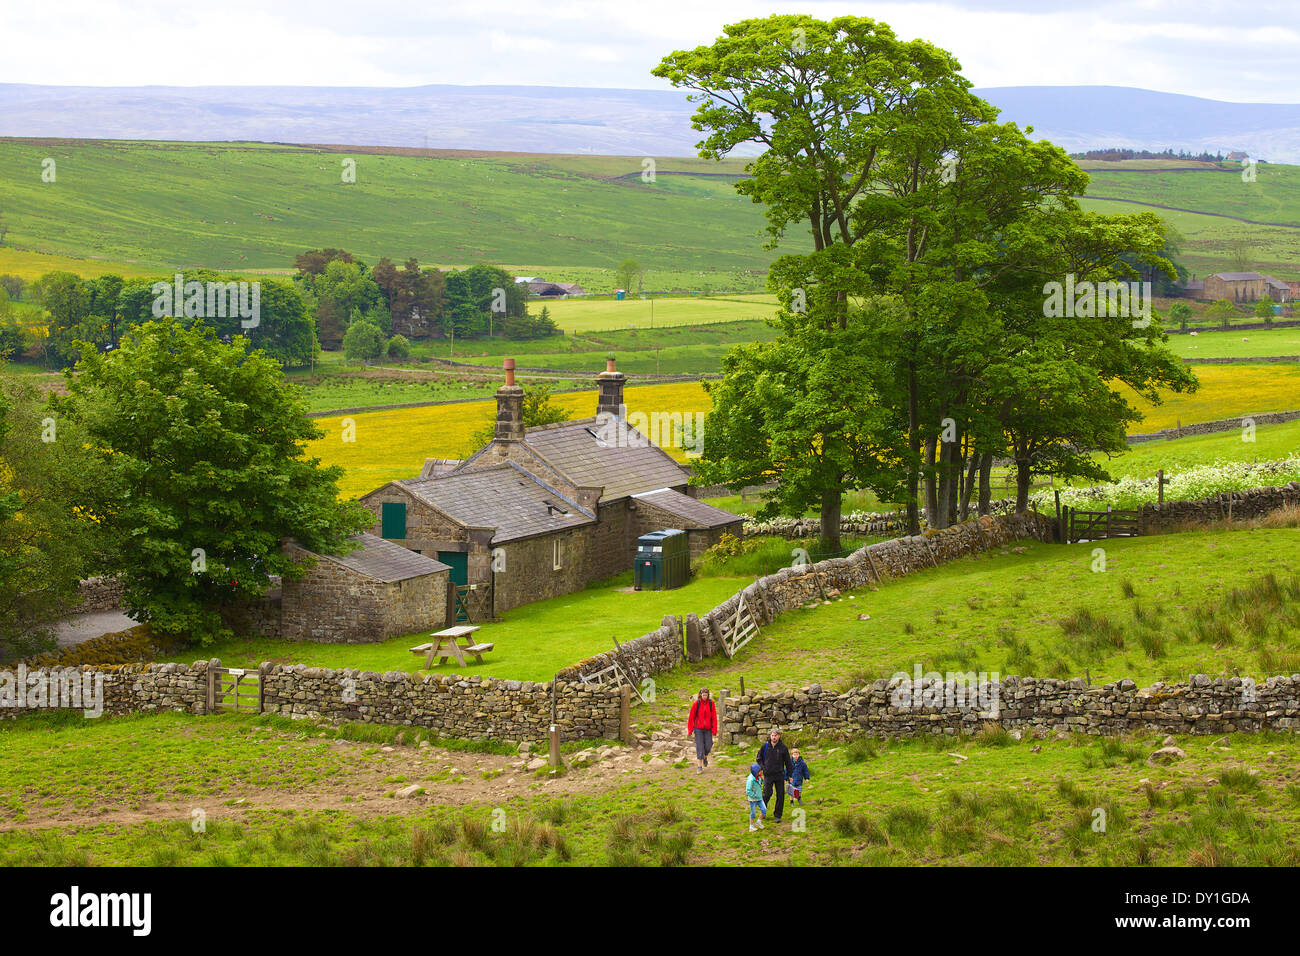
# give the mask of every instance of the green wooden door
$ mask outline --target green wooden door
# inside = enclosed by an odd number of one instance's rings
[[[468,554],[464,552],[439,551],[436,559],[450,567],[450,582],[458,586],[468,585]]]
[[[406,502],[382,502],[381,507],[381,538],[403,540],[407,537],[406,524]]]

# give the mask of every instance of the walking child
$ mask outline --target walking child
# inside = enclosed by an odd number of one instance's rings
[[[799,749],[793,749],[791,753],[792,768],[788,791],[791,798],[798,805],[802,806],[802,790],[806,781],[811,779],[812,773],[807,763],[802,759]]]
[[[766,805],[763,799],[762,786],[762,766],[756,763],[751,765],[746,781],[746,793],[749,804],[749,831],[753,831],[764,828],[764,822],[766,815]],[[754,824],[757,815],[757,825]]]

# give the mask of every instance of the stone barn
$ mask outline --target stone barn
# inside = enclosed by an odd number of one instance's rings
[[[387,483],[359,500],[376,515],[372,533],[450,566],[450,580],[460,588],[474,588],[484,618],[527,603],[580,590],[590,583],[631,569],[638,535],[672,526],[688,530],[693,558],[727,532],[742,535],[743,518],[699,501],[689,496],[689,474],[673,458],[627,423],[623,401],[624,376],[611,363],[601,376],[595,417],[532,428],[522,426],[523,388],[514,382],[513,360],[506,360],[506,382],[497,392],[497,418],[494,441],[448,470],[424,468],[424,476]]]
[[[284,639],[336,643],[362,643],[383,641],[391,637],[443,629],[447,620],[449,566],[372,535],[361,534],[359,548],[345,555],[316,554],[291,543],[285,545],[286,553],[299,558],[315,558],[315,563],[300,580],[283,580],[279,599],[280,634]]]

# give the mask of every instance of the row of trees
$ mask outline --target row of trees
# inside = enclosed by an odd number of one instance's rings
[[[1097,310],[1053,310],[1044,305],[1049,282],[1138,280],[1141,269],[1176,274],[1164,251],[1170,238],[1154,213],[1109,216],[1084,212],[1077,201],[1089,178],[1061,149],[996,120],[996,109],[973,94],[951,55],[921,40],[901,42],[885,24],[854,16],[823,21],[800,15],[742,21],[710,46],[669,54],[653,72],[696,95],[701,155],[718,159],[745,143],[765,148],[736,189],[764,206],[772,245],[791,228],[807,228],[813,251],[777,259],[768,277],[781,302],[779,339],[736,349],[724,360],[724,379],[711,387],[714,404],[699,470],[705,481],[739,485],[775,477],[779,484],[766,512],[820,509],[823,548],[836,551],[843,492],[868,489],[882,500],[905,502],[912,531],[918,530],[921,501],[932,527],[947,525],[988,502],[993,460],[1011,458],[1017,473],[1017,505],[1025,509],[1033,475],[1104,478],[1090,452],[1123,450],[1125,426],[1141,417],[1115,386],[1120,382],[1154,402],[1160,389],[1191,390],[1196,381],[1162,342],[1160,323]]]
[[[415,258],[408,259],[400,268],[384,257],[372,268],[343,249],[318,249],[297,256],[297,283],[317,321],[317,332],[323,348],[340,348],[349,328],[360,321],[376,327],[386,335],[399,335],[411,342],[447,337],[471,338],[497,335],[512,339],[538,338],[559,333],[549,316],[529,316],[525,291],[505,269],[483,264],[445,273],[435,268],[421,267]]]
[[[175,276],[128,279],[110,274],[88,279],[67,271],[48,272],[26,288],[17,287],[29,304],[39,307],[38,319],[25,321],[0,302],[0,347],[16,355],[26,355],[54,368],[65,368],[77,361],[86,344],[101,352],[116,348],[128,327],[154,320],[159,296],[154,287],[160,282],[172,289]],[[310,363],[316,346],[312,319],[294,285],[286,280],[258,278],[258,315],[255,327],[247,327],[235,308],[223,308],[225,315],[207,314],[206,294],[201,315],[185,316],[185,295],[176,304],[168,297],[165,306],[180,314],[184,323],[207,326],[223,339],[246,337],[253,348],[260,349],[285,367]],[[205,270],[184,272],[183,282],[219,283],[224,287],[252,280]]]

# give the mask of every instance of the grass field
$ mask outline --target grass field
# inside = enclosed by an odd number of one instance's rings
[[[718,747],[704,776],[681,764],[652,770],[631,754],[612,770],[606,761],[553,778],[523,773],[505,756],[352,741],[304,721],[168,715],[66,724],[32,721],[1,729],[0,766],[7,784],[0,862],[10,865],[133,865],[178,866],[287,865],[831,865],[1297,865],[1300,798],[1295,735],[1266,734],[1178,739],[1188,758],[1167,766],[1147,767],[1142,759],[1158,739],[1094,740],[1075,737],[1018,742],[1002,738],[878,743],[796,739],[815,774],[800,809],[760,833],[747,833],[742,777],[753,751]],[[418,784],[414,799],[394,800],[396,788]],[[1095,832],[1096,807],[1105,810],[1105,830]],[[204,828],[195,833],[195,810],[204,812]]]
[[[776,299],[771,293],[730,297],[631,297],[621,301],[609,298],[591,299],[574,298],[548,303],[538,301],[530,302],[530,311],[537,313],[544,304],[556,323],[566,334],[631,328],[638,329],[766,319],[775,315]]]
[[[303,250],[327,246],[347,248],[372,263],[384,254],[400,262],[413,255],[425,263],[530,263],[545,276],[545,265],[612,268],[629,255],[646,268],[707,273],[698,290],[713,272],[765,270],[773,254],[761,249],[762,210],[734,192],[732,177],[713,174],[742,171],[742,160],[713,165],[690,159],[660,159],[656,182],[642,183],[640,158],[358,150],[344,151],[282,145],[100,141],[47,143],[0,140],[0,203],[11,228],[7,243],[15,248],[132,263],[155,268],[286,269]],[[57,162],[58,182],[41,182],[41,163],[47,156]],[[340,172],[344,158],[356,159],[356,183],[343,184]]]
[[[614,649],[611,635],[623,643],[658,627],[664,615],[703,614],[751,582],[753,578],[720,576],[698,577],[684,587],[669,591],[632,591],[631,571],[572,594],[535,603],[501,614],[501,620],[484,626],[479,633],[484,641],[497,645],[482,664],[471,663],[463,669],[452,662],[432,670],[435,674],[443,671],[521,680],[548,681],[560,669],[601,652]],[[235,639],[181,652],[173,660],[190,664],[196,655],[219,658],[226,667],[255,667],[263,661],[304,664],[321,667],[413,672],[424,668],[424,656],[411,654],[409,648],[428,640],[427,634],[394,638],[377,644],[355,645],[307,643],[264,639]]]
[[[1229,331],[1209,331],[1199,332],[1195,335],[1170,335],[1168,345],[1172,351],[1181,357],[1192,359],[1205,358],[1249,358],[1283,356],[1300,357],[1300,326],[1267,330]]]
[[[1087,194],[1084,204],[1085,208],[1110,213],[1130,213],[1147,208],[1163,216],[1186,238],[1180,258],[1186,268],[1200,276],[1230,269],[1232,242],[1243,241],[1252,246],[1252,268],[1285,279],[1298,278],[1295,252],[1300,238],[1300,167],[1270,164],[1257,165],[1255,182],[1243,182],[1241,166],[1226,163],[1223,168],[1204,166],[1192,169],[1183,161],[1136,161],[1132,163],[1082,164],[1092,178]],[[1225,217],[1253,220],[1249,224]]]
[[[1115,477],[1130,476],[1140,478],[1154,477],[1157,471],[1163,469],[1167,474],[1218,461],[1275,461],[1296,453],[1300,446],[1300,420],[1280,424],[1256,426],[1254,441],[1244,440],[1245,430],[1238,429],[1205,435],[1198,435],[1164,441],[1142,442],[1131,445],[1127,453],[1108,460],[1101,458],[1102,463]]]
[[[780,618],[730,661],[719,659],[657,675],[655,700],[632,711],[639,733],[670,732],[649,751],[567,744],[565,773],[529,772],[506,745],[431,740],[417,728],[317,724],[278,717],[155,715],[90,720],[62,713],[0,722],[0,862],[11,865],[699,865],[1299,865],[1300,857],[1300,738],[1287,732],[1175,738],[1187,757],[1166,765],[1146,764],[1162,733],[1098,739],[1061,733],[1020,740],[993,727],[974,737],[879,742],[786,733],[815,770],[802,805],[760,833],[748,833],[742,779],[753,750],[719,746],[702,776],[683,754],[685,705],[696,688],[787,687],[816,682],[833,690],[913,667],[1038,674],[1090,672],[1094,683],[1126,675],[1144,685],[1194,672],[1265,675],[1300,668],[1295,633],[1300,581],[1300,528],[1192,533],[1107,542],[1108,571],[1092,573],[1092,546],[1023,545],[941,566]]]
[[[1106,572],[1092,572],[1094,543],[1060,546],[1023,541],[1017,549],[961,560],[883,584],[877,592],[865,587],[830,604],[788,613],[767,628],[733,659],[715,658],[680,668],[658,679],[658,693],[668,708],[701,686],[736,688],[743,675],[747,689],[786,688],[816,682],[841,689],[913,669],[919,661],[927,671],[970,670],[1034,676],[1083,677],[1087,667],[1095,684],[1129,677],[1144,686],[1157,680],[1181,680],[1193,673],[1266,675],[1300,671],[1300,529],[1284,528],[1171,534],[1105,541]],[[1276,600],[1246,591],[1270,573],[1291,588]],[[1079,629],[1079,614],[1088,608],[1096,630]]]

